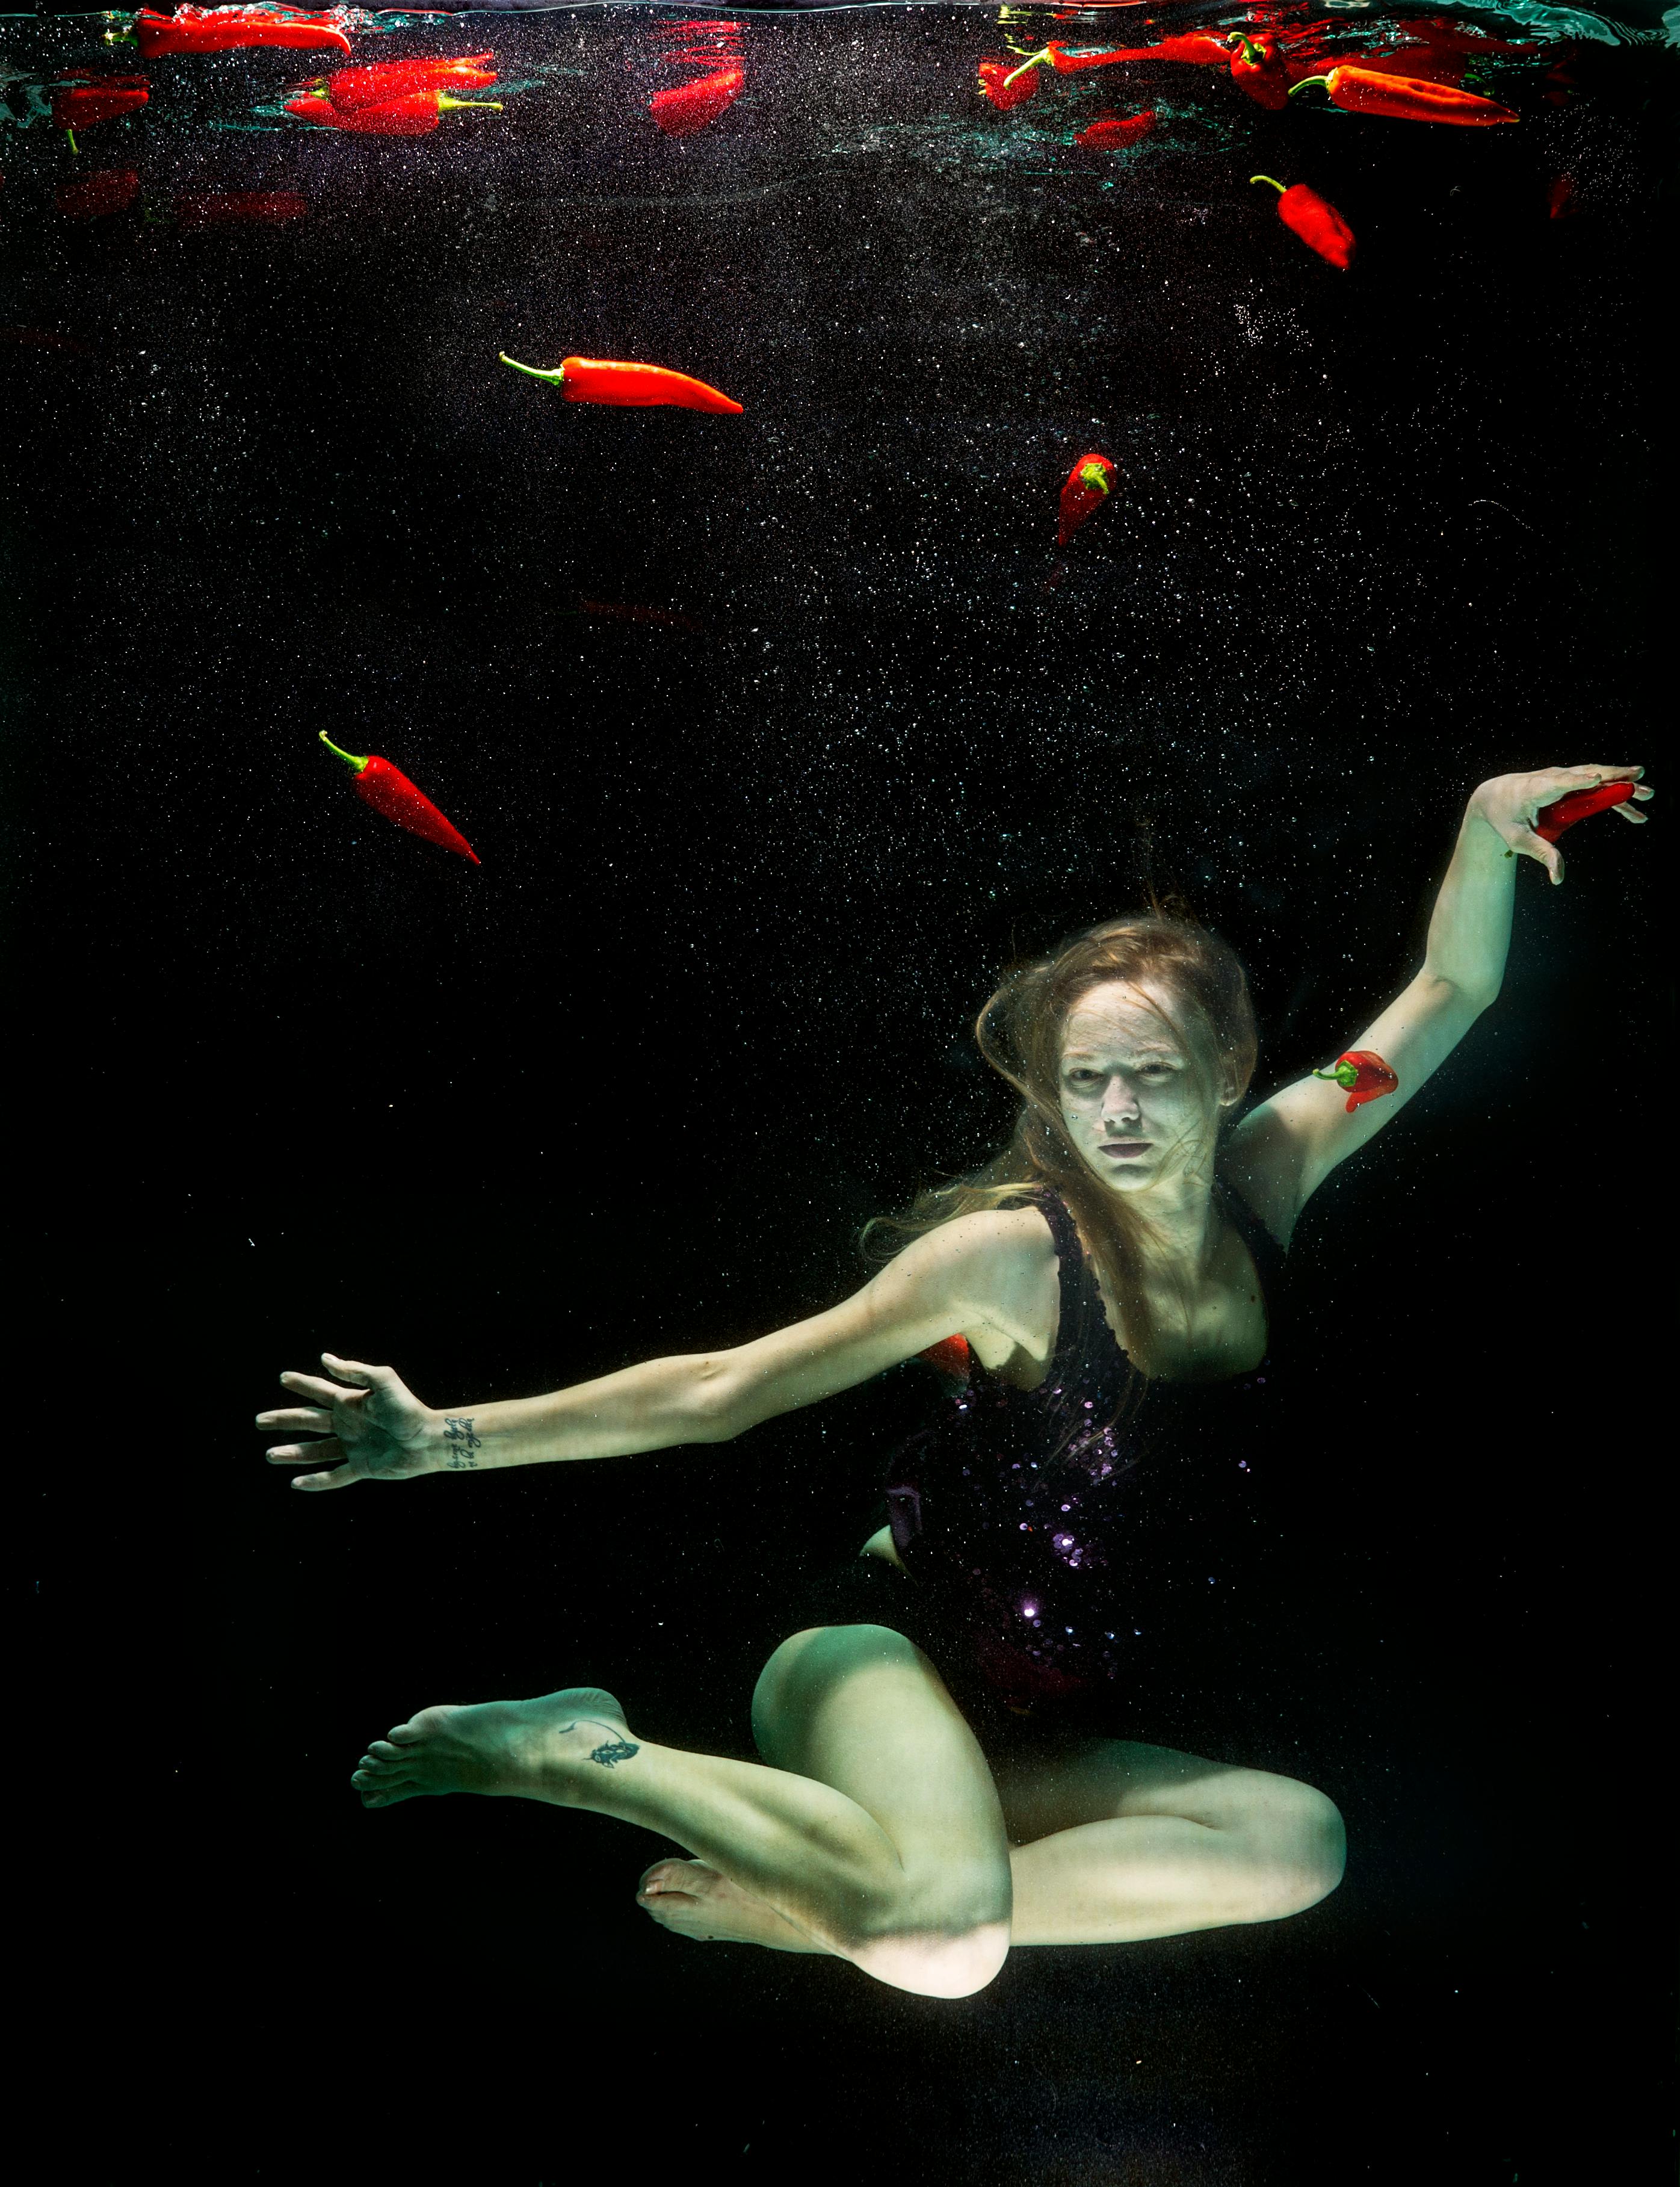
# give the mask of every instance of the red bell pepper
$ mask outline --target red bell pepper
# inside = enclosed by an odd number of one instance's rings
[[[978,82],[980,93],[1000,111],[1006,111],[1034,97],[1039,89],[1039,80],[1032,63],[1020,64],[1008,60],[984,60],[978,65]]]
[[[374,811],[411,833],[477,863],[481,863],[461,834],[402,772],[379,756],[357,756],[342,751],[322,731],[319,740],[355,770],[355,787],[359,797]]]
[[[1250,178],[1251,183],[1266,183],[1280,193],[1277,208],[1280,219],[1312,250],[1341,271],[1348,269],[1357,246],[1353,232],[1336,209],[1304,183],[1287,188],[1269,176],[1256,175]]]
[[[944,1375],[960,1381],[967,1381],[972,1370],[972,1350],[964,1335],[957,1333],[923,1350],[917,1356]]]
[[[745,82],[745,69],[736,62],[714,69],[697,79],[655,92],[650,99],[650,112],[656,125],[665,134],[681,137],[697,132],[722,115],[740,94]]]
[[[1324,88],[1331,102],[1345,110],[1413,121],[1445,122],[1460,126],[1491,126],[1519,121],[1518,114],[1498,102],[1443,84],[1346,65],[1334,67],[1323,75],[1303,78],[1290,87],[1289,97],[1312,85]]]
[[[1275,37],[1267,32],[1253,40],[1240,31],[1233,34],[1232,79],[1253,101],[1271,110],[1283,110],[1287,105],[1289,82],[1287,70]]]
[[[497,82],[495,70],[483,65],[494,57],[488,53],[453,59],[424,59],[382,64],[370,64],[337,70],[307,87],[312,90],[324,91],[335,110],[346,114],[425,92],[486,88]]]
[[[1329,1071],[1313,1071],[1312,1077],[1334,1082],[1348,1094],[1345,1113],[1351,1113],[1363,1104],[1395,1092],[1400,1084],[1396,1073],[1374,1051],[1351,1051],[1345,1053]]]
[[[358,133],[410,137],[435,132],[444,112],[455,110],[503,111],[501,103],[462,100],[441,90],[430,89],[409,93],[383,103],[344,110],[322,93],[286,102],[286,111],[302,120],[326,127]]]
[[[132,170],[103,170],[78,183],[59,185],[54,194],[56,210],[68,218],[89,219],[119,213],[127,209],[140,194],[139,175]]]
[[[1077,458],[1061,489],[1059,502],[1058,547],[1065,544],[1076,532],[1108,499],[1118,476],[1117,467],[1108,457],[1091,452]]]
[[[1589,789],[1569,794],[1539,810],[1533,831],[1544,841],[1554,844],[1564,832],[1594,813],[1628,801],[1635,794],[1636,784],[1631,780],[1603,783]]]
[[[1127,117],[1107,117],[1094,122],[1076,135],[1076,143],[1101,150],[1120,150],[1140,141],[1154,129],[1157,119],[1153,110],[1144,110]]]
[[[250,7],[204,8],[183,4],[172,16],[142,8],[134,17],[134,34],[143,58],[171,53],[213,53],[246,48],[334,49],[347,55],[352,49],[344,30],[328,15]]]
[[[137,110],[148,103],[149,93],[145,77],[136,75],[104,78],[96,83],[84,81],[53,92],[50,110],[53,124],[74,136],[75,132]]]
[[[174,214],[178,226],[184,229],[244,222],[280,224],[307,216],[308,202],[298,194],[287,192],[213,192],[190,194],[177,200]]]
[[[705,383],[685,374],[650,364],[568,357],[552,371],[531,368],[499,352],[500,361],[520,372],[559,386],[565,401],[619,407],[672,406],[717,414],[742,414],[743,406]]]

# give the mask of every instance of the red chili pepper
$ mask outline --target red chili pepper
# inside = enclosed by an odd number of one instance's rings
[[[745,69],[737,63],[714,69],[700,78],[654,93],[649,109],[656,126],[666,135],[684,136],[697,132],[722,115],[740,94],[745,82]]]
[[[1233,81],[1255,102],[1271,110],[1283,110],[1287,105],[1289,82],[1287,70],[1275,37],[1268,33],[1252,40],[1242,32],[1233,33],[1235,48],[1230,59]]]
[[[1009,60],[984,60],[978,65],[978,78],[980,92],[1000,111],[1006,111],[1036,96],[1040,82],[1031,62],[1022,64]]]
[[[1118,476],[1117,467],[1108,457],[1091,452],[1077,458],[1061,489],[1059,502],[1058,546],[1065,544],[1076,532],[1108,499]]]
[[[1145,110],[1130,116],[1106,118],[1094,122],[1076,135],[1075,142],[1097,149],[1118,150],[1139,141],[1154,129],[1157,119],[1153,110]]]
[[[142,8],[134,17],[133,29],[143,57],[174,53],[211,53],[259,47],[297,49],[335,49],[347,55],[352,48],[342,28],[325,14],[286,14],[254,7],[203,8],[183,4],[172,16]]]
[[[966,1381],[970,1375],[972,1366],[972,1351],[965,1337],[957,1333],[924,1349],[917,1356],[932,1366],[941,1374],[958,1380]]]
[[[356,792],[372,809],[407,831],[477,863],[481,863],[461,834],[399,769],[379,756],[356,756],[341,750],[322,731],[319,739],[354,769]]]
[[[280,224],[306,216],[309,209],[306,200],[294,192],[222,192],[195,194],[177,199],[174,212],[178,226],[188,229],[243,221]]]
[[[1539,810],[1533,831],[1544,841],[1554,844],[1565,831],[1592,815],[1628,801],[1633,795],[1636,785],[1631,779],[1602,784],[1587,790],[1569,794]]]
[[[50,104],[53,125],[71,132],[138,110],[148,103],[149,93],[145,78],[140,75],[109,77],[96,84],[85,82],[55,91]]]
[[[1290,87],[1289,97],[1310,86],[1323,87],[1331,102],[1343,110],[1412,121],[1446,122],[1461,126],[1488,126],[1519,121],[1518,114],[1498,102],[1443,84],[1349,65],[1338,65],[1323,75],[1303,78]]]
[[[60,214],[70,218],[93,218],[121,212],[133,203],[141,190],[138,173],[130,170],[104,170],[93,174],[81,183],[60,184],[55,191],[55,207]]]
[[[286,112],[321,126],[352,132],[406,137],[430,133],[438,127],[442,112],[458,110],[503,111],[501,103],[463,100],[441,90],[432,89],[414,93],[378,104],[343,111],[324,95],[316,94],[286,102]]]
[[[551,371],[531,368],[498,352],[500,361],[520,372],[559,386],[565,401],[620,407],[674,406],[717,414],[741,414],[744,407],[709,385],[688,375],[654,365],[569,357]]]
[[[1267,183],[1280,193],[1277,209],[1281,220],[1317,253],[1342,271],[1348,269],[1357,246],[1354,233],[1336,209],[1308,187],[1301,183],[1287,188],[1267,175],[1251,176],[1250,183]]]
[[[1547,200],[1549,220],[1555,221],[1571,216],[1576,210],[1576,191],[1574,176],[1566,173],[1556,177],[1548,187]]]
[[[1374,1051],[1346,1051],[1328,1071],[1314,1071],[1312,1077],[1334,1082],[1349,1094],[1345,1113],[1351,1113],[1363,1104],[1395,1092],[1400,1084],[1396,1073]]]
[[[1034,62],[1048,58],[1057,73],[1069,73],[1120,64],[1160,61],[1228,66],[1232,50],[1225,42],[1210,34],[1194,33],[1169,37],[1150,46],[1071,53],[1052,41]]]
[[[336,112],[348,113],[431,91],[487,88],[497,81],[496,71],[483,65],[494,57],[487,53],[454,59],[418,59],[384,64],[370,64],[335,71],[309,87],[324,90]]]

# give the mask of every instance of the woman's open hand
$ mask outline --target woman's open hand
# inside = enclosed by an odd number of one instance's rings
[[[1556,846],[1535,832],[1540,810],[1564,798],[1608,783],[1639,780],[1644,770],[1638,766],[1586,765],[1570,767],[1555,767],[1493,778],[1480,785],[1470,798],[1469,811],[1485,819],[1507,845],[1509,853],[1531,857],[1544,865],[1554,885],[1562,883],[1565,863]],[[1630,799],[1610,808],[1629,821],[1642,824],[1646,817],[1632,801],[1649,801],[1654,791],[1641,784]]]
[[[296,1477],[290,1486],[307,1492],[336,1487],[364,1479],[400,1480],[440,1469],[437,1417],[416,1399],[393,1370],[323,1353],[322,1363],[336,1380],[288,1370],[278,1378],[288,1391],[312,1401],[310,1404],[261,1413],[255,1422],[259,1430],[294,1430],[321,1434],[323,1441],[275,1447],[267,1453],[268,1463],[333,1466]]]

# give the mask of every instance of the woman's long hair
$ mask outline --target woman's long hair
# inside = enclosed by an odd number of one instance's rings
[[[876,1218],[865,1230],[865,1251],[883,1260],[915,1236],[965,1214],[996,1207],[1027,1185],[1049,1186],[1065,1201],[1119,1317],[1132,1365],[1147,1375],[1160,1332],[1143,1279],[1143,1262],[1154,1228],[1128,1196],[1109,1190],[1087,1166],[1067,1136],[1061,1115],[1060,1070],[1065,1025],[1074,1005],[1093,988],[1112,981],[1152,982],[1172,999],[1162,1020],[1185,1052],[1208,1126],[1204,1134],[1179,1150],[1188,1165],[1211,1160],[1222,1099],[1229,1099],[1228,1119],[1251,1079],[1257,1055],[1256,1030],[1245,976],[1235,953],[1212,933],[1187,919],[1141,914],[1097,926],[1064,945],[1053,957],[1011,967],[980,1012],[975,1028],[981,1054],[1021,1099],[1011,1141],[997,1156],[968,1176],[920,1193],[907,1217]],[[897,1235],[885,1251],[871,1243],[877,1231]]]

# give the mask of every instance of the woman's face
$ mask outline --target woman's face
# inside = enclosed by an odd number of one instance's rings
[[[1131,1193],[1198,1167],[1216,1133],[1218,1118],[1205,1107],[1191,1058],[1172,1024],[1183,1012],[1169,991],[1157,983],[1112,981],[1088,991],[1078,999],[1064,1023],[1059,1090],[1062,1118],[1075,1150],[1110,1189]]]

